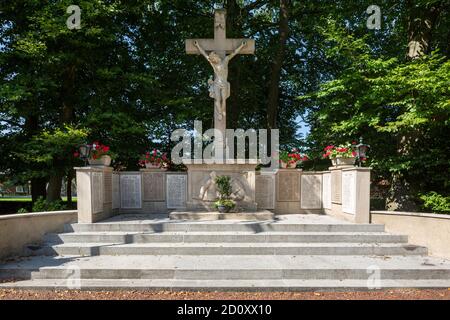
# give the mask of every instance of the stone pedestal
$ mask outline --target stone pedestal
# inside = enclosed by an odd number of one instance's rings
[[[331,201],[331,209],[327,209],[325,213],[339,217],[352,222],[361,223],[370,223],[370,173],[371,169],[351,166],[346,166],[344,167],[330,167]]]
[[[257,207],[255,191],[255,170],[256,164],[251,164],[227,163],[225,164],[186,164],[188,171],[188,182],[187,209],[190,211],[200,210],[198,211],[215,211],[214,204],[218,196],[215,184],[215,177],[221,175],[230,176],[233,189],[233,193],[231,197],[237,203],[237,208],[243,211],[256,211]]]
[[[78,223],[93,223],[107,218],[113,215],[113,187],[112,178],[113,167],[96,166],[94,167],[86,167],[76,168],[77,193]]]
[[[180,211],[170,212],[169,216],[171,220],[192,221],[209,221],[226,220],[249,221],[272,221],[274,218],[274,213],[267,210],[262,211],[248,212],[235,213],[231,212],[230,213],[208,212],[188,212]]]

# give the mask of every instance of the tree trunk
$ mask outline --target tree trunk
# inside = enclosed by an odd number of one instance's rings
[[[268,129],[275,129],[278,127],[277,122],[279,102],[279,87],[281,74],[289,32],[289,10],[290,0],[280,0],[279,27],[279,37],[277,49],[272,63],[268,94],[267,117],[267,125]]]
[[[74,169],[70,169],[67,175],[67,186],[66,184],[67,201],[68,207],[71,208],[72,206],[72,183],[75,173]]]
[[[408,50],[407,54],[408,58],[413,59],[418,58],[424,54],[429,54],[433,46],[431,45],[432,39],[432,33],[440,14],[442,10],[442,2],[437,2],[431,5],[426,6],[414,5],[413,0],[408,0],[407,4],[409,12],[408,31]]]
[[[47,179],[43,177],[38,178],[31,178],[31,190],[32,202],[34,203],[39,197],[46,198],[46,189]],[[39,132],[39,117],[34,114],[30,114],[26,119],[24,127],[25,133],[28,140],[31,140],[36,133]],[[32,110],[33,106],[29,105],[29,110]],[[34,170],[40,170],[40,167],[34,168]]]
[[[415,6],[412,0],[406,2],[409,13],[408,28],[408,42],[407,57],[410,59],[416,59],[425,54],[431,53],[432,45],[432,33],[442,9],[440,2],[427,6]],[[391,175],[391,184],[388,198],[386,200],[386,206],[388,210],[405,211],[417,211],[418,208],[414,198],[416,189],[415,185],[419,182],[414,179],[401,172],[396,172]],[[419,141],[421,134],[417,129],[403,133],[399,136],[398,149],[398,154],[402,157],[406,158],[410,156],[410,152]]]
[[[61,200],[61,190],[62,184],[63,174],[59,172],[56,172],[50,176],[49,183],[47,191],[47,200],[50,201],[54,201]]]
[[[75,72],[75,66],[74,65],[67,67],[65,74],[64,80],[62,88],[61,93],[62,108],[60,116],[60,123],[61,127],[72,122],[74,117],[74,104]],[[53,165],[56,172],[50,177],[49,184],[47,194],[47,200],[52,201],[61,200],[61,192],[62,180],[64,176],[64,170],[65,172],[64,164],[55,159]]]
[[[236,58],[229,66],[229,78],[231,94],[228,100],[227,107],[227,116],[227,128],[234,129],[239,127],[238,123],[240,111],[239,95],[240,81],[240,73],[241,67],[240,59]],[[226,4],[227,14],[227,38],[238,38],[242,37],[242,23],[240,19],[241,9],[236,0],[228,0]]]
[[[46,198],[46,189],[47,179],[45,178],[32,178],[31,181],[31,190],[32,202],[34,203],[39,197]]]

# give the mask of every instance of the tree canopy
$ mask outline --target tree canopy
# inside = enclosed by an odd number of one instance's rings
[[[116,167],[136,169],[140,154],[153,146],[165,151],[171,150],[170,133],[177,128],[192,128],[195,119],[213,125],[213,104],[208,95],[207,80],[212,72],[205,60],[185,54],[184,39],[213,37],[213,11],[221,6],[227,9],[227,37],[253,37],[256,41],[256,56],[238,56],[230,64],[231,96],[227,102],[228,128],[279,128],[281,148],[300,147],[314,159],[309,166],[316,169],[326,167],[328,163],[320,159],[324,146],[355,140],[361,136],[372,147],[368,164],[374,168],[374,181],[385,180],[392,186],[387,205],[395,209],[413,208],[421,195],[432,191],[449,196],[449,147],[446,140],[450,133],[450,21],[448,0],[425,0],[377,1],[381,11],[381,29],[368,29],[367,20],[371,14],[366,12],[372,1],[350,1],[234,0],[212,1],[200,0],[68,1],[8,0],[0,4],[0,171],[16,181],[31,181],[34,200],[43,195],[52,200],[59,199],[62,178],[71,179],[77,160],[72,156],[77,144],[98,139],[117,153]],[[81,28],[69,29],[66,24],[69,5],[78,5],[81,10]],[[300,136],[299,128],[305,124],[311,129],[307,137]]]

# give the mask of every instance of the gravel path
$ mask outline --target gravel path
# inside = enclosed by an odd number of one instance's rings
[[[268,292],[256,293],[234,292],[182,292],[160,291],[69,291],[42,291],[20,290],[6,289],[8,290],[0,290],[0,300],[110,300],[399,300],[450,300],[450,288],[445,290],[427,290],[405,289],[364,292],[301,292],[297,293],[281,292]]]

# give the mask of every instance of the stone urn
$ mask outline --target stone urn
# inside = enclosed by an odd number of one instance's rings
[[[282,161],[279,163],[281,163],[281,167],[284,169],[295,169],[297,166],[297,162],[291,163],[286,163]]]
[[[342,157],[338,157],[335,159],[337,162],[336,166],[353,166],[355,164],[356,158],[357,157],[348,157],[350,158]]]
[[[145,165],[146,168],[149,169],[160,169],[160,166],[158,165],[153,164],[150,162],[146,162]]]
[[[88,159],[88,163],[92,166],[106,166],[106,167],[110,166],[112,158],[108,155],[103,155],[98,159],[94,159],[92,158]]]

